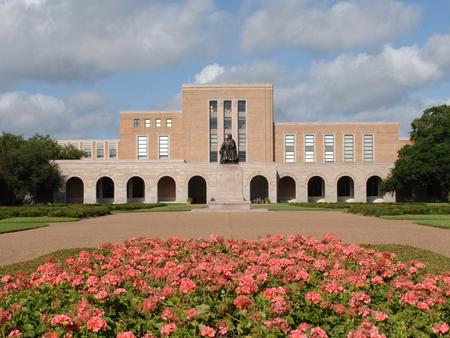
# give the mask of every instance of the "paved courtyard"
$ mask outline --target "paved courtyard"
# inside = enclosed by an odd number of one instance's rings
[[[255,239],[268,234],[283,233],[288,234],[292,233],[319,237],[328,232],[332,233],[348,242],[360,244],[402,244],[430,250],[450,257],[450,230],[417,225],[409,221],[387,220],[332,211],[292,211],[290,212],[249,212],[227,213],[191,212],[147,212],[125,213],[90,219],[69,223],[55,223],[47,227],[32,230],[0,235],[0,265],[28,260],[63,248],[94,247],[106,242],[119,242],[131,237],[144,236],[163,238],[174,237],[189,238],[208,237],[213,234],[231,238]]]

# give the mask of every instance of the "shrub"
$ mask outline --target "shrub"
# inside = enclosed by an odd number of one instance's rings
[[[351,205],[348,211],[352,213],[359,214],[375,216],[394,215],[413,214],[411,215],[428,214],[450,214],[450,205],[446,204],[437,204],[415,203],[401,204],[403,203],[375,203],[371,204],[359,204]]]

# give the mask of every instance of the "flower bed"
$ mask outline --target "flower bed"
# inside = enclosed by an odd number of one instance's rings
[[[214,239],[207,240],[156,240],[145,238],[128,240],[124,245],[108,244],[92,253],[83,252],[61,264],[47,262],[30,275],[3,276],[0,280],[0,336],[46,337],[97,336],[135,337],[176,336],[230,337],[239,336],[272,337],[395,337],[448,335],[450,316],[450,273],[437,276],[424,276],[421,272],[423,264],[416,262],[403,263],[395,262],[393,253],[379,253],[352,245],[346,245],[330,234],[319,240],[294,235],[286,237],[279,235],[255,241]]]

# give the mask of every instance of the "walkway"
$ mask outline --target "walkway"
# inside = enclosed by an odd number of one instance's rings
[[[320,238],[325,233],[330,232],[348,242],[360,244],[402,244],[430,250],[450,257],[450,230],[417,225],[409,221],[387,220],[332,211],[293,211],[289,212],[274,212],[204,213],[180,212],[148,212],[124,213],[70,223],[55,223],[47,227],[21,232],[0,234],[0,265],[28,260],[63,248],[94,247],[106,242],[119,242],[131,237],[144,236],[164,238],[173,237],[189,238],[208,237],[212,234],[233,238],[255,239],[268,234],[283,233],[296,233]]]

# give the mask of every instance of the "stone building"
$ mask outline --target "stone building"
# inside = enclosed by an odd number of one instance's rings
[[[57,162],[65,178],[64,190],[59,194],[59,200],[70,203],[185,202],[189,199],[194,203],[209,203],[222,200],[243,201],[260,201],[266,199],[271,201],[326,202],[346,201],[351,202],[371,202],[394,201],[394,195],[384,195],[380,189],[380,182],[389,172],[397,157],[397,151],[409,141],[400,139],[398,123],[327,123],[273,122],[273,89],[271,84],[245,84],[197,85],[187,84],[182,87],[182,111],[124,111],[120,113],[120,139],[96,140],[58,140],[62,144],[72,144],[85,152],[82,160],[61,160]],[[219,164],[218,150],[227,134],[231,134],[237,145],[239,165]]]

